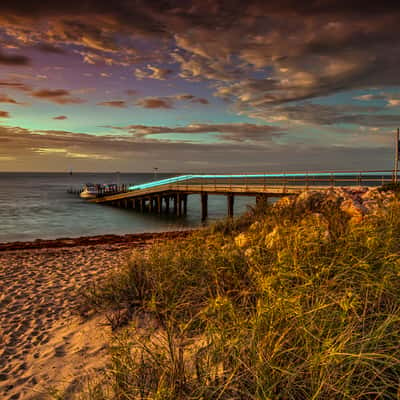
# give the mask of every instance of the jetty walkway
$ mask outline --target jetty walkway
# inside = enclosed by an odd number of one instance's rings
[[[342,171],[340,172],[305,172],[258,174],[236,174],[226,175],[222,174],[184,175],[174,177],[131,186],[127,186],[117,193],[100,193],[98,197],[88,201],[95,203],[107,204],[123,208],[131,208],[143,212],[151,212],[160,214],[173,212],[177,216],[185,215],[187,211],[187,199],[189,195],[197,194],[200,198],[201,204],[201,219],[206,220],[208,213],[208,195],[226,195],[228,216],[232,217],[234,213],[234,202],[235,196],[255,196],[257,201],[265,200],[269,197],[279,197],[292,194],[297,194],[307,190],[313,190],[326,191],[333,187],[343,186],[352,187],[374,187],[393,182],[394,176],[392,171]]]

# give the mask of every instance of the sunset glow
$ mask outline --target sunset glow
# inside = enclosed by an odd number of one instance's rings
[[[392,169],[393,131],[400,123],[400,99],[399,80],[400,38],[398,32],[399,13],[397,9],[377,4],[367,6],[359,1],[262,2],[212,1],[106,1],[30,2],[19,0],[0,4],[0,171],[151,171],[154,167],[171,172],[229,172],[334,169]]]

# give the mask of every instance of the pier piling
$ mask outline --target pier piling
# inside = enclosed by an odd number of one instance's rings
[[[204,221],[207,219],[208,215],[208,194],[203,192],[202,194],[201,192],[201,220]]]
[[[234,215],[234,195],[231,193],[227,195],[228,214],[228,217],[232,218]]]

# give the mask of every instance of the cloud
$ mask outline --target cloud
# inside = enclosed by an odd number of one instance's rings
[[[132,125],[124,127],[112,127],[115,129],[128,131],[136,137],[142,138],[153,135],[164,134],[189,134],[218,133],[219,139],[223,141],[246,142],[262,142],[269,141],[275,137],[281,136],[285,133],[281,128],[273,126],[267,125],[244,123],[220,124],[212,124],[201,123],[197,124],[191,124],[183,126],[172,127],[160,126]]]
[[[113,157],[104,154],[82,153],[78,153],[69,151],[63,148],[48,148],[32,148],[33,152],[46,156],[53,155],[61,155],[65,157],[71,159],[81,159],[102,160],[112,160]]]
[[[32,91],[31,96],[53,102],[61,105],[68,104],[77,104],[84,103],[85,100],[75,97],[73,97],[69,91],[64,89],[40,89],[42,90]]]
[[[28,57],[20,55],[10,54],[6,54],[0,51],[0,64],[12,66],[26,66],[30,64],[30,60]]]
[[[179,94],[171,97],[179,101],[189,101],[193,103],[197,103],[205,105],[206,105],[210,104],[208,100],[204,98],[200,98],[195,96],[191,94],[187,94],[183,93],[185,94]]]
[[[203,98],[194,98],[194,99],[190,101],[193,103],[197,103],[205,105],[208,105],[209,103],[209,101],[207,99]]]
[[[399,8],[395,2],[369,2],[336,0],[299,2],[288,0],[278,2],[253,0],[244,2],[222,0],[208,1],[193,0],[188,3],[138,0],[133,3],[122,0],[111,2],[104,0],[71,1],[65,4],[16,0],[0,3],[0,23],[15,46],[71,46],[89,63],[117,64],[123,66],[148,65],[135,71],[138,77],[157,79],[167,79],[173,70],[182,79],[207,82],[216,94],[232,104],[236,112],[266,120],[281,113],[280,106],[330,95],[345,91],[400,85],[400,77],[397,66],[400,55],[400,38],[398,34]],[[141,100],[138,105],[149,103],[150,108],[171,108],[172,104],[161,100],[153,107],[154,101]],[[387,107],[398,107],[400,99],[387,99]],[[27,26],[39,26],[42,28],[27,30]]]
[[[40,51],[45,53],[56,54],[65,54],[66,52],[63,48],[49,44],[50,43],[39,43],[36,48]]]
[[[24,83],[12,81],[0,81],[0,87],[2,87],[10,89],[17,90],[25,92],[29,92],[33,89],[28,85],[27,85]]]
[[[16,127],[0,126],[0,157],[7,157],[11,162],[5,167],[11,170],[27,171],[27,169],[60,171],[68,169],[73,158],[75,170],[86,170],[108,171],[112,170],[131,171],[133,159],[138,171],[150,171],[156,162],[163,171],[229,171],[233,172],[256,171],[308,170],[319,169],[323,159],[325,169],[391,169],[392,151],[391,144],[370,146],[360,139],[350,146],[310,145],[301,143],[285,144],[269,141],[263,142],[240,142],[196,143],[160,140],[153,140],[124,135],[92,135],[83,133],[62,131],[33,131]]]
[[[208,100],[204,98],[200,98],[195,96],[191,94],[179,94],[175,95],[159,97],[148,97],[138,100],[135,104],[141,107],[146,108],[151,108],[170,109],[174,108],[174,101],[188,101],[192,103],[196,103],[200,104],[205,105],[209,104]]]
[[[383,92],[379,94],[367,94],[355,97],[354,98],[354,99],[362,101],[382,100],[386,102],[387,107],[396,107],[400,106],[400,94],[398,93],[385,93]]]
[[[64,120],[68,119],[68,117],[64,115],[59,116],[53,117],[54,120]]]
[[[170,99],[168,98],[147,97],[147,98],[142,99],[135,103],[137,105],[144,108],[155,109],[172,109],[173,105]]]
[[[10,116],[9,112],[5,111],[1,111],[0,109],[0,118],[9,118]]]
[[[298,103],[300,104],[291,105],[287,104],[278,106],[269,111],[266,109],[259,114],[255,113],[253,116],[259,118],[264,119],[268,122],[281,122],[304,125],[325,126],[331,126],[345,124],[355,125],[357,127],[378,127],[387,128],[400,125],[400,114],[395,114],[381,113],[385,108],[381,106],[361,106],[349,104],[335,105],[326,105],[308,102]]]
[[[99,106],[103,106],[117,108],[126,108],[127,106],[127,105],[126,101],[120,100],[115,100],[111,101],[106,101],[98,103],[96,104]]]
[[[146,66],[147,70],[138,68],[135,69],[134,74],[138,79],[142,79],[146,78],[160,80],[164,80],[170,75],[173,73],[173,70],[167,68],[163,68],[155,66],[149,64]]]
[[[1,94],[0,92],[0,103],[6,103],[10,104],[19,105],[23,103],[20,103],[14,99],[5,94]]]

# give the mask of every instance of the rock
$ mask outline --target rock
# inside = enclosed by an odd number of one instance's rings
[[[297,207],[310,210],[318,209],[324,201],[325,197],[324,193],[316,191],[305,191],[298,195],[298,196],[295,203]]]
[[[365,215],[366,213],[366,209],[360,203],[356,201],[351,199],[347,199],[341,203],[340,208],[341,210],[351,217],[351,221],[354,223],[358,223],[362,221],[364,213]]]
[[[379,209],[379,205],[377,201],[378,200],[364,200],[362,204],[366,211],[366,214],[375,214]]]

